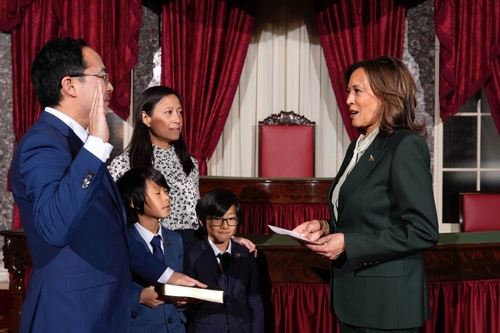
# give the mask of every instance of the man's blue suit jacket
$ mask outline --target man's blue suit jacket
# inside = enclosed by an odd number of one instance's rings
[[[185,332],[185,326],[186,318],[183,312],[183,308],[176,308],[173,304],[169,303],[153,308],[147,306],[139,303],[142,290],[150,285],[140,277],[134,274],[133,280],[132,297],[132,318],[129,332],[142,333],[140,332],[159,333],[163,333],[167,332],[174,333],[181,333]],[[164,254],[164,262],[175,271],[182,272],[183,266],[183,248],[181,236],[177,233],[161,227],[161,232]],[[148,245],[137,230],[135,226],[131,226],[126,229],[128,233],[143,245],[143,251],[151,252]]]
[[[201,307],[197,308],[189,320],[188,332],[226,332],[228,327],[231,333],[264,333],[264,310],[259,288],[260,280],[257,266],[253,253],[249,253],[248,249],[237,243],[231,241],[231,263],[227,288],[218,263],[207,237],[201,241],[192,245],[185,255],[184,273],[208,285],[209,289],[225,290],[224,304],[209,302],[203,302]]]
[[[134,239],[128,242],[125,235],[125,213],[116,187],[107,169],[106,164],[82,147],[83,143],[65,123],[47,112],[43,112],[37,121],[23,137],[16,149],[12,163],[10,180],[15,201],[19,208],[22,224],[26,234],[34,266],[30,279],[25,301],[22,309],[20,332],[127,332],[129,324],[131,297],[131,266],[152,282],[156,281],[167,267],[152,255],[148,255],[141,249],[142,245]]]

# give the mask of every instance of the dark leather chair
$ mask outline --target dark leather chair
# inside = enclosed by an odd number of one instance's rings
[[[311,178],[315,176],[315,123],[310,121],[304,117],[296,114],[292,111],[287,112],[282,111],[278,114],[272,114],[263,121],[259,122],[259,177],[276,178],[280,177],[293,178]]]
[[[464,192],[459,194],[460,198],[459,207],[459,219],[462,231],[466,232],[481,231],[489,231],[500,230],[500,192],[491,192],[473,191],[471,192]]]

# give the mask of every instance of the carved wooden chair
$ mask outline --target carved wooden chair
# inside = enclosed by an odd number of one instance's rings
[[[278,114],[273,114],[259,123],[259,177],[275,178],[279,177],[294,178],[311,178],[315,176],[315,123],[302,116],[296,114],[292,111],[287,112],[282,111]]]

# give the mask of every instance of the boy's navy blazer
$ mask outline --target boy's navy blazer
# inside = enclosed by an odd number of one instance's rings
[[[151,285],[135,274],[134,273],[132,291],[132,315],[131,326],[129,332],[177,332],[185,332],[185,326],[186,318],[183,312],[184,308],[175,308],[172,304],[168,304],[154,308],[149,307],[139,303],[142,289]],[[163,245],[164,261],[170,268],[177,272],[183,272],[183,245],[181,236],[175,232],[160,226]],[[127,232],[139,242],[143,245],[143,251],[151,252],[149,246],[139,233],[134,225],[127,227]]]
[[[225,332],[228,324],[231,333],[243,332],[254,333],[264,333],[264,314],[262,301],[259,288],[260,280],[254,254],[249,252],[247,248],[231,240],[231,260],[228,283],[226,287],[225,280],[207,236],[201,241],[192,245],[185,255],[184,273],[208,285],[209,289],[225,290],[224,304],[209,302],[203,302],[201,306],[195,310],[188,328],[188,332]]]
[[[107,165],[88,151],[73,130],[58,118],[43,111],[38,120],[25,134],[16,149],[12,163],[10,180],[15,201],[19,208],[22,223],[31,252],[33,266],[25,301],[22,307],[20,332],[127,332],[130,313],[131,266],[154,283],[167,267],[153,256],[137,250],[142,245],[135,240],[128,242],[125,235],[125,212],[116,187],[107,169]]]
[[[419,327],[429,316],[428,290],[421,251],[436,244],[439,236],[430,168],[430,159],[428,146],[422,138],[406,130],[400,130],[385,138],[378,135],[359,160],[341,187],[338,200],[338,220],[333,216],[332,194],[334,188],[353,156],[355,141],[349,147],[342,165],[329,191],[329,202],[331,214],[330,231],[344,233],[346,252],[332,263],[332,302],[337,317],[344,322],[352,325],[384,329],[391,329]]]

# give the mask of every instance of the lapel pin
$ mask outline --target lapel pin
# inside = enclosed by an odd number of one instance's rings
[[[369,161],[372,162],[374,161],[374,157],[370,154]]]

